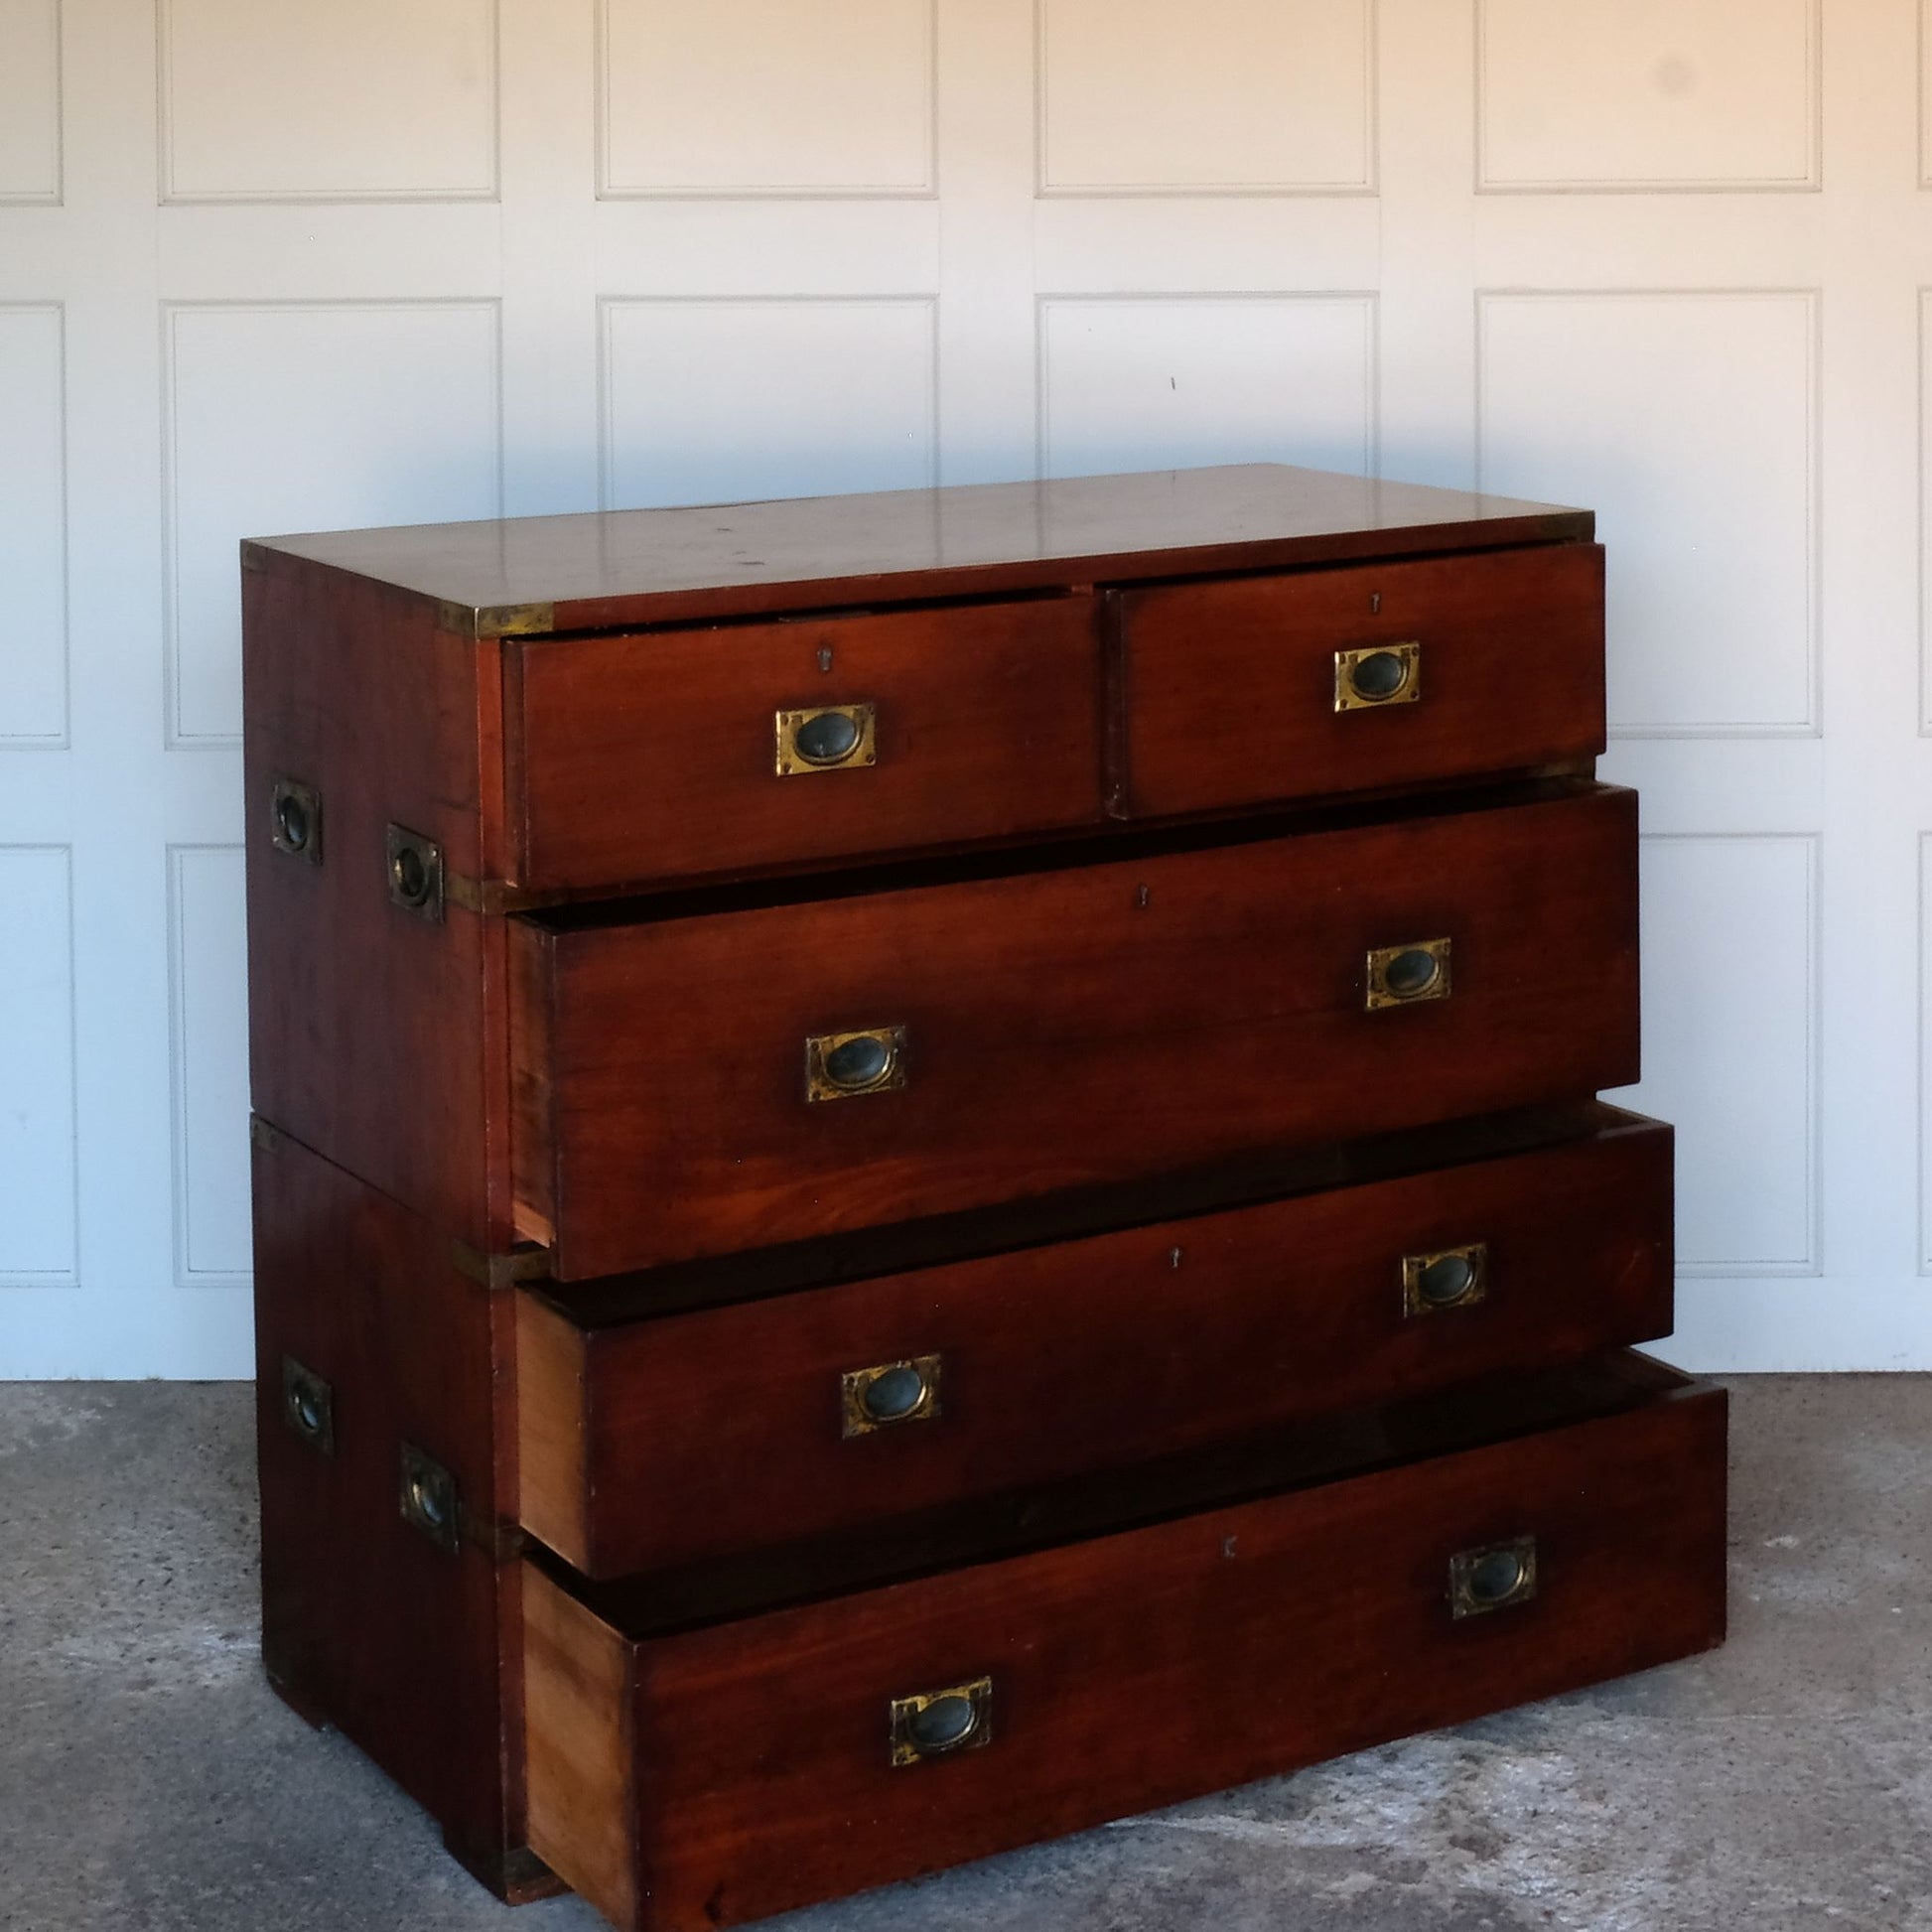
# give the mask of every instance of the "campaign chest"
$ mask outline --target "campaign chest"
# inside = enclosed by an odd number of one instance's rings
[[[1593,780],[1603,737],[1603,562],[1587,512],[1269,466],[280,538],[242,548],[265,1662],[286,1699],[350,1735],[438,1817],[453,1851],[507,1898],[573,1885],[622,1926],[674,1932],[753,1919],[1698,1651],[1724,1632],[1725,1398],[1630,1349],[1671,1331],[1671,1131],[1596,1098],[1639,1074],[1635,798]]]

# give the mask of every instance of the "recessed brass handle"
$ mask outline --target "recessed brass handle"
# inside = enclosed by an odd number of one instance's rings
[[[1412,640],[1337,651],[1334,655],[1335,676],[1334,709],[1339,712],[1418,702],[1421,696],[1421,643]]]
[[[457,1551],[460,1540],[457,1486],[452,1472],[406,1441],[400,1447],[399,1510],[404,1520],[446,1551]]]
[[[905,1087],[905,1028],[889,1027],[808,1036],[805,1042],[806,1101],[821,1102],[897,1090]]]
[[[1537,1592],[1537,1542],[1532,1534],[1459,1553],[1450,1558],[1449,1582],[1451,1616],[1457,1620],[1528,1602]]]
[[[868,1435],[885,1428],[935,1419],[940,1413],[941,1356],[928,1354],[845,1372],[841,1379],[842,1435],[848,1439]]]
[[[786,776],[869,766],[876,762],[876,706],[870,702],[779,711],[775,715],[777,775]]]
[[[334,1455],[333,1391],[328,1381],[294,1358],[285,1354],[281,1359],[284,1422],[299,1439],[324,1455]]]
[[[441,922],[444,915],[445,874],[442,849],[437,842],[392,822],[386,829],[386,861],[389,893],[392,902],[431,922]]]
[[[1482,1300],[1486,1295],[1488,1258],[1486,1244],[1478,1243],[1403,1257],[1402,1265],[1405,1315],[1423,1315],[1466,1307]]]
[[[992,1680],[984,1676],[946,1688],[893,1699],[890,1706],[891,1763],[897,1769],[987,1745],[992,1739]]]
[[[1450,991],[1450,939],[1443,937],[1370,950],[1366,956],[1366,1008],[1373,1010],[1449,998]]]
[[[278,778],[273,784],[271,806],[271,838],[274,849],[317,866],[323,862],[321,795],[315,788],[287,778]]]

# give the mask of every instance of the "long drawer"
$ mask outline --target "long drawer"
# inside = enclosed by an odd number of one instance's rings
[[[512,922],[510,1006],[517,1090],[511,1137],[518,1221],[566,1281],[1170,1171],[1262,1146],[1331,1141],[1595,1092],[1636,1079],[1638,1063],[1635,795],[1587,785],[1229,844],[1153,839],[1134,857],[825,897],[583,909]]]
[[[601,1579],[891,1518],[965,1498],[1139,1462],[1292,1421],[1659,1337],[1672,1327],[1670,1128],[1607,1109],[1596,1133],[1552,1146],[1239,1208],[697,1311],[590,1325],[535,1290],[517,1296],[520,1521],[579,1571]]]
[[[1092,1538],[760,1611],[733,1611],[728,1592],[575,1593],[526,1566],[524,1627],[530,1846],[620,1925],[649,1932],[700,1932],[935,1868],[1666,1661],[1721,1642],[1725,1620],[1725,1397],[1636,1358],[1625,1358],[1626,1394],[1613,1410],[1512,1436],[1507,1400],[1453,1432],[1389,1453],[1382,1467]],[[808,1594],[828,1586],[806,1566],[794,1581]]]

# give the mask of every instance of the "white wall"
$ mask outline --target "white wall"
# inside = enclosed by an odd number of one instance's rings
[[[248,1320],[235,539],[245,533],[1268,456],[1595,505],[1611,555],[1613,775],[1644,787],[1649,1079],[1634,1097],[1681,1122],[1682,1358],[1703,1366],[1932,1366],[1922,953],[1932,819],[1932,698],[1921,670],[1922,349],[1932,318],[1932,158],[1921,145],[1922,38],[1913,0],[0,0],[0,1373],[245,1374]]]

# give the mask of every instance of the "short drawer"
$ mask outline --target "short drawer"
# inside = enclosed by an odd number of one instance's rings
[[[510,878],[534,891],[585,889],[1000,837],[1089,823],[1101,817],[1099,655],[1094,599],[1080,596],[632,634],[533,639],[508,647],[505,704]]]
[[[1135,858],[863,894],[639,916],[605,907],[512,922],[511,1021],[518,1085],[512,1130],[519,1222],[567,1281],[1158,1173],[1264,1146],[1322,1143],[1593,1093],[1638,1077],[1635,796],[1584,786],[1508,805],[1470,806],[1226,845],[1156,841]]]
[[[1575,544],[1412,562],[1178,585],[1125,593],[1120,597],[1121,708],[1112,807],[1122,817],[1154,816],[1528,768],[1596,756],[1604,746],[1603,566],[1600,547]]]
[[[700,1593],[660,1594],[570,1592],[533,1567],[523,1573],[529,1839],[535,1853],[621,1927],[696,1932],[845,1894],[1679,1658],[1721,1642],[1725,1626],[1725,1396],[1650,1366],[1657,1386],[1633,1407],[1443,1452],[1409,1439],[1409,1460],[1153,1524],[759,1612],[708,1616]]]
[[[1142,1461],[1324,1412],[1378,1403],[1497,1372],[1544,1366],[1666,1334],[1672,1325],[1672,1135],[1668,1126],[1604,1109],[1611,1125],[1565,1144],[1194,1217],[687,1313],[586,1327],[532,1290],[517,1297],[521,1522],[580,1572],[606,1578],[893,1518],[969,1497]]]

